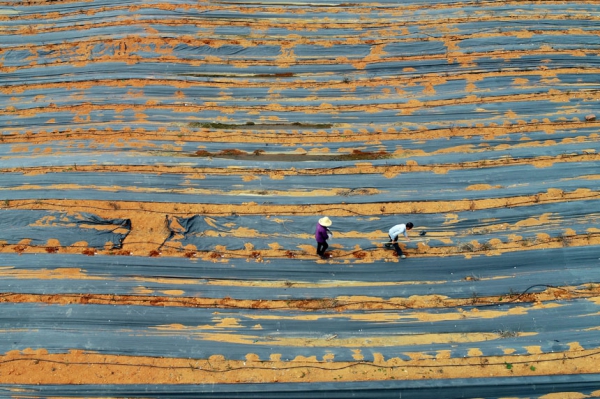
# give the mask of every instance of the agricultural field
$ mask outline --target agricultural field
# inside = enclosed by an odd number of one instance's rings
[[[51,0],[0,1],[0,397],[178,397],[301,398],[394,397],[577,398],[600,397],[600,32],[600,0],[489,0],[323,1]],[[326,215],[334,222],[326,260],[316,256],[314,232],[317,221]],[[415,226],[401,243],[405,260],[384,246],[391,226],[411,221]]]

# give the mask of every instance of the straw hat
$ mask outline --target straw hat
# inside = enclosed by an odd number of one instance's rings
[[[327,227],[331,226],[332,222],[328,217],[324,217],[318,220],[319,224],[325,227]]]

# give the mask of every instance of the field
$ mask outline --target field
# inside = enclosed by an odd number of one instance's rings
[[[185,1],[33,0],[0,2],[0,358],[0,396],[5,397],[394,397],[579,398],[600,396],[600,122],[600,0],[563,1],[421,0],[366,2]],[[402,260],[384,246],[389,227],[410,221],[416,226],[401,244],[408,258]],[[314,233],[317,220],[325,215],[333,221],[328,260],[316,257]]]

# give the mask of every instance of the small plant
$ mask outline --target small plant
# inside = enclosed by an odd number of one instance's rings
[[[497,332],[500,337],[503,338],[514,338],[519,336],[519,333],[515,331],[509,330],[498,330]]]
[[[59,249],[59,247],[53,246],[49,247],[46,247],[45,249],[47,253],[57,253]]]
[[[210,129],[210,128],[217,129],[229,129],[237,127],[239,125],[230,124],[226,124],[215,122],[206,123],[206,122],[193,122],[188,124],[189,127],[198,127]]]
[[[569,246],[571,238],[567,235],[563,233],[561,233],[558,237],[558,241],[561,243],[563,247],[565,247]]]
[[[213,155],[213,154],[205,150],[199,150],[195,152],[195,156],[204,157],[208,157]]]
[[[6,199],[4,201],[4,206],[6,207],[10,207],[10,200]]]
[[[82,251],[82,254],[89,256],[93,256],[97,253],[96,252],[93,248],[87,248]]]
[[[513,366],[512,364],[505,362],[505,365],[508,370],[511,370]]]
[[[343,160],[373,160],[390,158],[392,156],[388,152],[384,151],[374,152],[368,152],[360,150],[354,149],[351,154],[346,154],[339,157],[336,159]]]
[[[334,308],[338,306],[338,301],[334,299],[329,298],[326,298],[318,300],[318,308],[321,309],[329,309]]]
[[[461,244],[459,247],[459,251],[462,252],[473,252],[475,251],[475,247],[473,244],[469,243],[464,243],[466,244]]]
[[[217,153],[216,155],[225,156],[236,156],[245,155],[247,154],[243,151],[242,151],[235,149],[224,149]]]
[[[521,241],[521,245],[525,247],[535,245],[537,242],[536,238],[530,237],[522,240]]]
[[[537,370],[536,369],[536,367],[532,365],[531,367],[530,365],[530,370],[533,371]]]
[[[480,250],[484,251],[488,251],[492,249],[493,249],[493,245],[489,242],[485,242],[480,245]]]
[[[318,128],[330,128],[334,125],[330,124],[324,123],[309,123],[293,122],[292,125],[295,126],[301,127]]]
[[[476,205],[475,201],[471,200],[469,204],[469,210],[471,211],[475,211],[477,206]]]
[[[488,234],[492,232],[492,230],[488,228],[483,228],[478,231],[473,231],[473,234],[481,235]]]

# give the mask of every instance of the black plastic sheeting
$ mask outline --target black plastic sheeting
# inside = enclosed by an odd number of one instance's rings
[[[414,258],[399,261],[390,259],[369,263],[330,263],[316,260],[280,259],[260,262],[243,258],[227,258],[212,262],[179,258],[153,258],[145,256],[93,256],[53,254],[3,254],[1,266],[5,268],[0,279],[0,289],[5,292],[57,294],[82,293],[163,296],[170,290],[178,290],[181,296],[217,298],[281,300],[365,296],[387,299],[417,295],[440,295],[452,298],[469,298],[475,296],[508,296],[515,293],[543,291],[548,286],[584,286],[589,283],[600,281],[600,260],[596,246],[513,252],[497,256],[450,256],[442,258]],[[53,279],[47,279],[43,273],[37,277],[36,271],[51,272],[57,269],[76,269],[82,271],[79,276],[53,274]],[[249,285],[243,282],[255,282]]]
[[[473,124],[493,123],[500,124],[506,120],[505,114],[515,109],[519,110],[519,118],[526,120],[538,118],[548,118],[563,112],[565,108],[574,107],[569,101],[561,102],[539,100],[527,102],[501,102],[487,107],[492,109],[490,115],[477,113],[478,104],[443,106],[414,110],[410,116],[399,116],[397,105],[393,105],[394,109],[390,110],[383,109],[374,118],[368,111],[358,112],[350,117],[350,112],[333,115],[317,113],[307,120],[314,123],[350,124],[356,118],[362,119],[364,124],[372,124],[377,120],[384,124],[390,125],[401,123],[416,130],[417,126],[425,126],[430,129],[445,128],[458,126],[467,127]],[[168,120],[172,124],[182,120],[192,122],[216,120],[220,116],[220,111],[200,111],[191,109],[186,114],[174,110],[149,108],[144,110],[146,116],[145,123],[139,127],[150,127],[163,124]],[[75,115],[72,111],[57,111],[40,113],[36,117],[16,119],[9,115],[0,115],[0,125],[19,131],[28,131],[31,126],[40,126],[36,128],[42,131],[48,118],[57,120],[57,127],[69,125]],[[260,113],[267,119],[280,119],[285,117],[290,122],[307,121],[306,111],[286,111],[272,112],[264,111]],[[268,101],[263,102],[234,113],[237,123],[244,124],[252,113],[268,107]],[[598,108],[600,101],[591,101],[587,103],[581,103],[572,117],[581,120]],[[89,127],[105,123],[108,112],[100,111],[91,111],[90,116]],[[123,118],[120,123],[140,125],[136,113],[132,112]],[[119,130],[126,126],[116,124],[109,127]],[[440,113],[446,115],[442,121],[439,117]],[[410,110],[410,106],[403,107]],[[545,110],[542,114],[539,109]]]
[[[230,166],[250,168],[277,169],[293,167],[297,169],[332,168],[354,165],[357,161],[328,160],[308,162],[298,162],[298,158],[286,162],[283,156],[280,161],[272,161],[259,156],[243,159],[227,159],[216,155],[227,146],[251,154],[258,150],[267,155],[279,154],[294,155],[301,153],[325,155],[332,158],[350,154],[352,150],[375,153],[383,151],[399,159],[376,159],[365,161],[375,165],[386,165],[408,159],[416,160],[421,165],[445,164],[507,158],[524,159],[542,156],[554,156],[566,154],[582,154],[589,151],[598,140],[597,127],[574,129],[557,129],[551,133],[541,131],[528,133],[526,137],[506,135],[487,140],[480,137],[443,138],[424,141],[407,139],[401,140],[383,140],[372,143],[368,138],[352,143],[299,143],[295,145],[272,143],[250,143],[190,142],[174,144],[170,141],[139,140],[110,142],[100,144],[92,140],[59,140],[30,146],[26,153],[21,145],[0,145],[0,160],[5,167],[27,167],[44,166],[51,162],[54,166],[93,165],[176,165],[185,164],[193,167],[224,168]],[[209,157],[193,156],[199,149],[214,154]],[[98,133],[102,137],[106,133]]]
[[[597,127],[570,129],[558,129],[551,134],[547,132],[530,132],[526,135],[508,135],[486,140],[479,137],[458,137],[428,140],[424,142],[417,140],[383,140],[373,143],[368,140],[349,143],[301,143],[292,146],[274,143],[251,143],[191,142],[176,144],[170,141],[120,141],[100,145],[92,140],[55,141],[31,146],[26,153],[21,145],[10,145],[0,146],[0,160],[5,167],[25,167],[46,166],[50,161],[54,166],[93,165],[156,165],[177,166],[181,164],[192,167],[223,168],[230,166],[265,169],[286,169],[293,167],[297,170],[320,168],[330,169],[356,165],[357,161],[349,160],[334,160],[334,158],[350,154],[352,150],[375,153],[383,151],[398,157],[398,160],[376,159],[365,161],[374,165],[402,164],[409,160],[417,161],[419,165],[447,164],[511,158],[524,159],[545,156],[558,156],[566,154],[583,154],[589,151],[598,140]],[[283,156],[278,160],[270,160],[260,156],[243,159],[228,159],[216,155],[226,146],[251,154],[258,150],[267,155],[298,155],[298,151],[329,156],[329,160],[299,162],[297,157],[289,161]],[[214,154],[209,157],[193,156],[199,149]]]
[[[70,214],[65,212],[38,210],[25,210],[4,209],[0,211],[0,242],[7,244],[17,244],[27,241],[29,245],[47,245],[50,240],[58,240],[61,246],[70,246],[76,243],[86,242],[89,247],[100,248],[113,248],[121,248],[123,242],[131,230],[131,221],[127,219],[105,219],[90,213],[84,213]]]
[[[223,355],[226,359],[243,360],[252,352],[263,360],[268,360],[272,354],[280,354],[282,361],[290,362],[301,356],[307,357],[315,356],[318,361],[324,361],[332,354],[335,361],[354,362],[357,349],[367,362],[375,362],[379,353],[386,359],[395,358],[410,360],[409,352],[417,352],[435,356],[440,351],[448,351],[452,359],[468,357],[471,350],[476,347],[485,356],[504,356],[506,349],[512,349],[512,355],[528,355],[534,345],[541,353],[566,352],[575,341],[584,349],[594,349],[600,347],[600,337],[597,333],[600,304],[587,299],[576,299],[568,301],[555,301],[553,306],[544,307],[533,304],[511,303],[474,309],[468,306],[457,309],[432,309],[377,311],[346,311],[339,314],[334,310],[304,312],[299,311],[244,309],[240,310],[141,306],[83,305],[0,304],[3,316],[0,323],[3,333],[0,349],[2,353],[23,348],[46,349],[50,353],[65,353],[74,348],[105,354],[206,359],[213,355]],[[493,313],[493,322],[481,315],[485,310]]]
[[[245,181],[238,175],[206,175],[202,179],[179,174],[169,174],[139,173],[135,174],[113,173],[51,173],[29,176],[22,173],[4,173],[0,195],[9,200],[49,198],[196,203],[225,203],[238,204],[246,202],[276,204],[313,203],[311,204],[405,201],[481,199],[535,194],[559,187],[565,191],[573,191],[580,188],[598,189],[596,177],[600,162],[572,162],[567,164],[558,163],[546,168],[538,168],[528,165],[517,165],[510,167],[495,167],[484,169],[449,170],[445,175],[432,172],[417,172],[402,174],[389,178],[382,175],[368,174],[301,176],[286,176],[282,181],[261,175],[257,180]],[[489,184],[490,188],[486,190],[469,190],[475,184]],[[69,185],[69,190],[61,189],[62,185]]]
[[[519,121],[579,119],[598,108],[599,86],[593,69],[600,66],[596,36],[596,4],[573,2],[558,4],[466,3],[425,0],[377,5],[317,2],[276,5],[238,2],[244,12],[229,4],[170,2],[171,9],[137,1],[52,4],[52,16],[47,7],[15,4],[5,10],[10,17],[1,21],[3,84],[7,87],[29,83],[13,102],[11,95],[0,99],[0,110],[12,105],[18,111],[37,110],[14,118],[10,112],[0,114],[0,125],[5,133],[30,131],[34,133],[55,129],[110,127],[116,131],[132,125],[154,132],[163,127],[177,132],[179,126],[200,121],[216,121],[224,116],[219,107],[229,107],[225,117],[232,123],[243,124],[249,121],[318,122],[348,125],[345,129],[356,132],[366,127],[409,129],[485,125]],[[428,74],[447,78],[428,91],[420,84],[402,84],[402,94],[396,94],[396,78],[417,78]],[[147,84],[134,90],[144,95],[132,96],[128,85],[106,85],[105,80],[122,81],[143,78]],[[120,44],[134,36],[152,40],[125,52],[126,60],[114,56],[123,51]],[[84,118],[68,107],[86,102],[106,109],[92,109]],[[447,104],[412,109],[411,99],[422,101],[450,100]],[[582,93],[575,97],[534,98],[553,90]],[[29,19],[21,19],[36,13],[36,29],[23,35],[18,32]],[[120,23],[127,14],[116,6],[136,6],[135,20],[127,24]],[[520,73],[542,70],[559,70],[555,75],[526,74],[526,82],[515,82]],[[282,38],[293,44],[293,57],[286,63],[279,59],[286,51]],[[479,74],[472,88],[464,89],[470,83],[464,74]],[[97,81],[92,87],[78,88],[70,83]],[[476,100],[454,104],[450,101],[470,95]],[[390,84],[369,84],[372,79],[390,79]],[[357,84],[349,89],[338,84],[346,79]],[[34,87],[38,83],[59,83],[60,87]],[[203,38],[223,40],[219,45],[204,43]],[[84,55],[68,44],[86,46]],[[145,107],[149,99],[161,107]],[[54,46],[66,44],[67,48],[59,52]],[[270,83],[277,82],[274,98]],[[438,26],[451,26],[451,34]],[[517,95],[529,95],[533,98],[518,99]],[[483,105],[477,100],[493,98]],[[367,110],[352,107],[367,104]],[[373,55],[374,42],[380,51]],[[179,38],[196,37],[196,42]],[[282,14],[280,8],[285,6],[289,12]],[[142,106],[138,111],[127,106]],[[240,43],[242,37],[252,44]],[[323,129],[326,135],[335,129]],[[435,4],[447,6],[436,10]],[[500,72],[501,76],[484,76]]]
[[[412,221],[415,225],[412,235],[414,241],[403,241],[405,248],[415,248],[418,243],[424,241],[431,247],[454,245],[477,240],[480,244],[495,238],[507,243],[514,240],[515,235],[521,236],[521,240],[536,239],[540,233],[547,234],[551,237],[561,237],[567,228],[578,234],[587,234],[600,224],[600,213],[590,212],[600,208],[600,201],[591,200],[568,203],[539,204],[520,208],[517,214],[513,209],[505,208],[469,211],[447,215],[437,214],[400,214],[396,215],[337,217],[333,218],[334,223],[329,229],[334,232],[334,237],[329,243],[332,248],[347,253],[361,249],[381,247],[383,242],[388,240],[388,230],[397,223]],[[248,215],[214,216],[197,215],[189,218],[171,217],[169,225],[172,233],[164,245],[186,247],[192,244],[197,250],[210,251],[220,249],[230,251],[244,249],[249,245],[254,249],[280,248],[290,250],[301,250],[306,246],[315,246],[314,233],[318,216],[252,216]],[[427,232],[426,236],[414,237],[421,231]]]
[[[495,399],[511,398],[520,399],[542,399],[550,394],[563,394],[567,397],[574,394],[592,397],[600,388],[600,374],[581,374],[577,375],[565,375],[522,377],[503,377],[394,381],[318,383],[238,384],[217,384],[135,385],[79,385],[75,386],[63,385],[0,385],[0,395],[13,398],[16,394],[30,398],[63,397],[81,397],[81,392],[85,392],[85,396],[91,398],[103,398],[107,396],[118,398],[162,398],[167,396],[177,398],[196,398],[269,399],[280,398],[301,399],[308,398],[345,399],[354,397],[378,399],[395,399],[407,397],[413,399],[429,399],[433,397],[448,399],[480,398]]]

